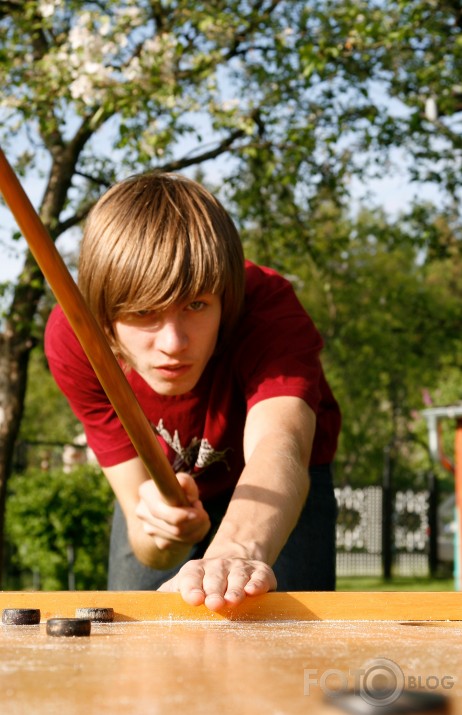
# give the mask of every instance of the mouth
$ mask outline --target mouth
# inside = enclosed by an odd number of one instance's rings
[[[160,375],[167,378],[173,379],[178,378],[184,375],[192,369],[192,365],[188,364],[165,364],[154,367],[156,373]]]

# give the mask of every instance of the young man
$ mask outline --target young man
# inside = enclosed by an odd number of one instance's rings
[[[247,596],[278,588],[282,590],[332,590],[335,586],[335,501],[330,470],[340,426],[339,410],[324,377],[319,357],[323,341],[296,297],[289,282],[271,270],[245,262],[237,229],[220,203],[199,184],[173,173],[136,176],[113,186],[98,202],[88,218],[81,250],[78,283],[92,311],[100,323],[187,496],[189,507],[171,507],[163,501],[124,431],[59,306],[53,310],[46,330],[46,351],[52,373],[84,427],[87,438],[117,498],[111,540],[108,588],[178,590],[187,602],[216,610],[238,604]]]

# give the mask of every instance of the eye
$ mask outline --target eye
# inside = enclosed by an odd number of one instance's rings
[[[158,319],[158,312],[154,310],[150,309],[142,309],[140,310],[132,311],[128,319],[129,323],[131,321],[139,325],[154,324]]]
[[[198,312],[202,310],[206,305],[205,301],[197,300],[196,301],[192,301],[189,305],[188,303],[187,309],[192,311],[194,312]]]

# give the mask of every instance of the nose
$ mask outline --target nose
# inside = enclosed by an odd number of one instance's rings
[[[189,342],[189,338],[179,315],[170,315],[163,320],[157,332],[156,339],[156,347],[162,352],[167,355],[175,355],[180,353],[187,348]]]

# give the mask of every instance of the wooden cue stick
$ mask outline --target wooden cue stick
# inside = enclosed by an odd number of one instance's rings
[[[175,474],[110,347],[102,330],[91,312],[41,220],[33,207],[0,147],[0,189],[38,265],[62,308],[85,352],[104,390],[149,474],[156,484],[163,498],[172,506],[187,505],[187,500]]]

